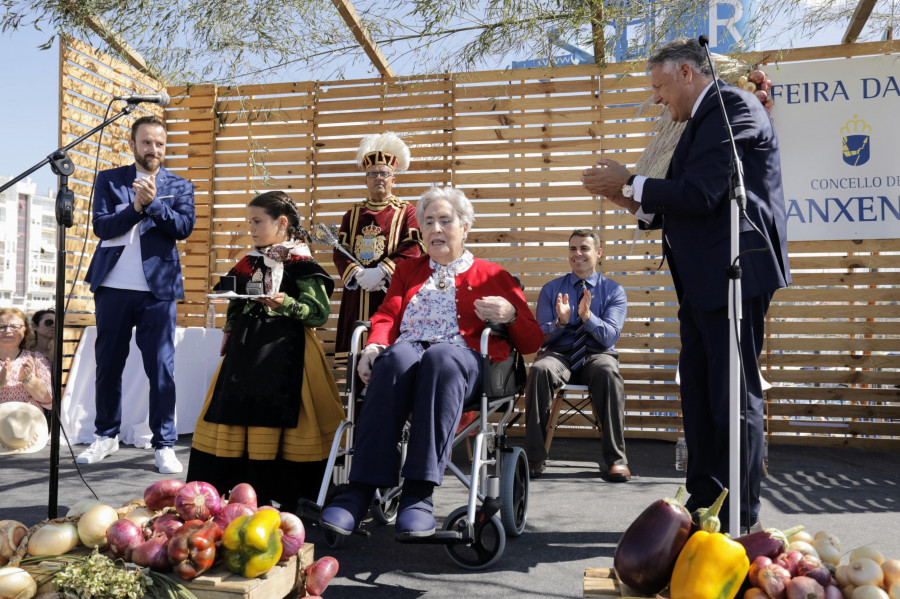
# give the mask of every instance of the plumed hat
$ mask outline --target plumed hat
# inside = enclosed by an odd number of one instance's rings
[[[26,402],[13,401],[0,404],[0,455],[32,453],[43,449],[46,445],[49,436],[47,422],[43,413],[38,407]]]
[[[366,136],[361,140],[356,159],[360,167],[364,170],[371,166],[380,165],[385,165],[389,167],[395,172],[406,170],[409,166],[410,152],[405,142],[393,132],[387,132]]]

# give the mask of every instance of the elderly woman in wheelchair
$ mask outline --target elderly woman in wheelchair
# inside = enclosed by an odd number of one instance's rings
[[[350,535],[364,518],[377,489],[398,485],[398,472],[403,478],[396,521],[397,540],[410,540],[434,535],[436,527],[432,498],[434,487],[441,484],[463,408],[481,396],[484,365],[478,351],[484,323],[504,323],[510,341],[520,353],[535,353],[543,340],[543,333],[527,305],[524,295],[514,278],[498,265],[473,257],[463,244],[474,221],[473,206],[461,191],[451,188],[432,188],[419,199],[416,212],[427,255],[398,264],[383,304],[372,318],[368,343],[359,358],[357,373],[368,388],[357,426],[349,487],[322,510],[320,522],[325,529],[340,535]],[[492,336],[487,344],[491,363],[506,360],[511,350],[508,341]],[[408,417],[410,421],[407,455],[400,472],[397,445]]]

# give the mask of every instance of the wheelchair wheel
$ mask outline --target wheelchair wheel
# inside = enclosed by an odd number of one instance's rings
[[[325,541],[328,546],[333,549],[337,549],[342,548],[348,535],[343,535],[323,527],[322,530]]]
[[[528,498],[530,478],[526,453],[521,447],[514,447],[511,453],[503,456],[500,477],[500,516],[507,535],[514,538],[520,536],[524,531],[526,524],[528,512]]]
[[[387,525],[394,523],[396,519],[399,503],[399,492],[390,499],[380,499],[376,498],[373,502],[371,507],[371,511],[376,521],[382,524]],[[378,490],[382,498],[393,489],[385,487]]]
[[[476,571],[486,569],[494,565],[500,558],[505,550],[506,540],[506,533],[498,517],[494,516],[477,532],[474,542],[470,544],[460,543],[445,545],[445,550],[453,562],[463,569]],[[443,530],[455,530],[458,522],[467,516],[467,507],[463,506],[453,511],[446,519],[443,526]]]

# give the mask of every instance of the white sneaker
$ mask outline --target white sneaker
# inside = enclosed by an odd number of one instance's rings
[[[173,447],[163,447],[155,450],[155,465],[161,474],[171,474],[183,472],[183,467],[181,463],[177,458]]]
[[[119,449],[118,436],[112,438],[108,437],[95,435],[95,439],[90,446],[77,456],[76,463],[91,464],[99,462]]]

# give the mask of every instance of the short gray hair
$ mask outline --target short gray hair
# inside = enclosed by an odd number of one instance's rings
[[[697,39],[684,37],[672,41],[654,52],[647,61],[647,72],[649,73],[654,66],[661,65],[666,72],[671,72],[673,67],[681,64],[686,63],[696,72],[707,78],[712,78],[712,71],[706,59],[706,54]]]
[[[416,217],[421,226],[424,221],[424,217],[426,209],[431,202],[437,200],[445,200],[452,206],[461,223],[465,224],[471,227],[475,221],[474,210],[472,204],[462,191],[452,187],[433,187],[423,193],[418,201],[416,209]]]

